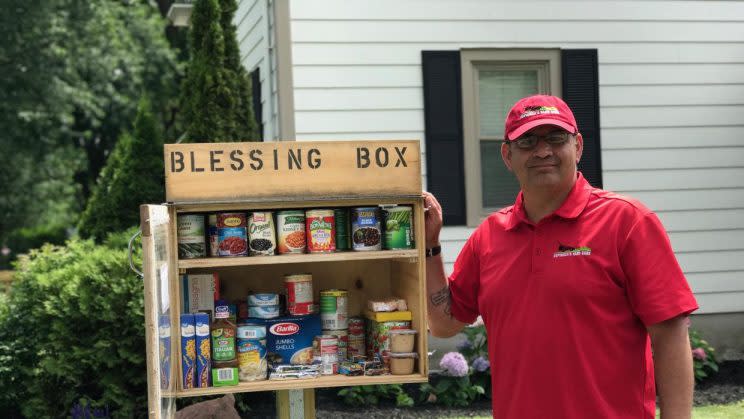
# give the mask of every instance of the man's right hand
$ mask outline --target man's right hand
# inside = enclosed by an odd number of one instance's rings
[[[439,236],[443,225],[442,216],[442,209],[440,204],[432,194],[424,191],[423,193],[424,201],[424,205],[426,209],[425,216],[425,226],[426,248],[431,248],[439,245]]]

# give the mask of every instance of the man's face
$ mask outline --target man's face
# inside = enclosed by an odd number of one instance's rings
[[[580,133],[575,136],[571,135],[565,143],[549,145],[545,138],[540,138],[535,146],[530,149],[523,149],[514,144],[502,144],[502,157],[508,169],[514,172],[523,190],[538,188],[556,188],[563,189],[572,187],[576,174],[576,166],[581,156],[583,149],[583,140]],[[535,128],[524,134],[519,138],[533,136],[545,137],[555,134],[566,133],[563,129],[550,125],[543,125]]]

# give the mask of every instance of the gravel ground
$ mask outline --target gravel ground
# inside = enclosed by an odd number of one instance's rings
[[[377,406],[347,406],[335,395],[339,389],[323,389],[316,391],[316,416],[320,419],[332,418],[357,419],[406,419],[487,416],[491,415],[490,401],[482,400],[466,408],[447,408],[442,406],[430,405],[416,406],[412,408],[397,408],[392,403],[384,402]],[[696,386],[694,397],[695,406],[714,404],[728,404],[744,399],[744,360],[740,361],[728,361],[721,364],[719,373],[714,375]],[[276,418],[273,396],[267,398],[265,393],[253,393],[263,397],[245,401],[253,408],[250,414],[244,417],[257,418]],[[404,385],[405,390],[418,401],[418,385]]]

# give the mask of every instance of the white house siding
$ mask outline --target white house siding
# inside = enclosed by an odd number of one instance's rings
[[[669,232],[672,244],[704,313],[744,312],[744,91],[744,3],[731,1],[576,1],[520,2],[420,0],[413,1],[385,0],[370,2],[339,0],[290,1],[296,139],[424,139],[421,50],[454,50],[462,48],[597,48],[599,57],[602,158],[605,187],[640,199],[658,213]],[[449,226],[442,235],[446,267],[450,271],[456,255],[472,229]]]
[[[273,0],[241,0],[238,4],[238,8],[235,15],[235,23],[237,27],[237,36],[240,49],[242,64],[250,73],[259,67],[261,88],[262,118],[264,139],[269,140],[276,139],[278,130],[277,105],[276,60],[270,49],[275,45],[273,22]]]

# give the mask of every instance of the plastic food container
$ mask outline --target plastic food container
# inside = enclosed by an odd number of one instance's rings
[[[416,330],[411,330],[400,329],[396,330],[389,330],[390,344],[390,351],[398,353],[409,353],[413,351],[415,339],[415,336],[417,332]]]
[[[408,375],[413,373],[415,359],[418,359],[418,354],[413,352],[407,353],[399,353],[389,352],[390,362],[390,371],[392,375]]]

